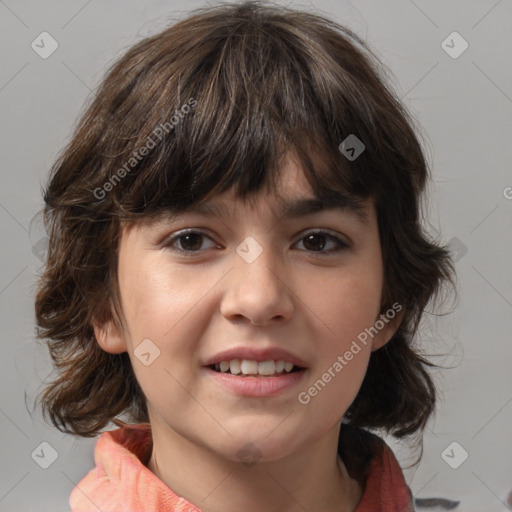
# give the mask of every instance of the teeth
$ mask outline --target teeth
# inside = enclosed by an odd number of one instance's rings
[[[223,361],[215,365],[215,369],[223,373],[231,372],[231,374],[236,375],[242,374],[245,375],[258,375],[269,376],[283,373],[290,373],[294,366],[293,363],[280,360],[276,361],[271,360],[267,361],[259,362],[252,360],[241,360],[235,359],[230,361]]]
[[[273,375],[275,372],[275,362],[273,361],[266,361],[264,362],[260,362],[258,365],[258,373],[261,375]]]
[[[252,374],[254,375],[258,373],[258,363],[255,361],[246,360],[242,360],[241,363],[241,372],[246,375]]]
[[[241,370],[241,364],[239,360],[237,359],[233,360],[232,359],[229,363],[229,367],[232,374],[236,375],[240,374]]]

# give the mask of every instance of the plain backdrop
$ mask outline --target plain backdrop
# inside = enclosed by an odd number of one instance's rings
[[[404,468],[407,480],[416,497],[441,497],[461,501],[457,511],[504,511],[507,494],[512,490],[512,356],[511,226],[512,200],[511,148],[512,104],[512,2],[508,0],[463,1],[381,0],[344,1],[316,0],[311,3],[289,3],[293,6],[320,12],[351,28],[368,41],[392,72],[392,84],[421,126],[433,172],[428,213],[429,230],[453,250],[458,275],[459,301],[453,313],[441,317],[426,315],[422,340],[426,353],[445,355],[431,357],[433,362],[454,368],[433,372],[441,394],[438,412],[425,430],[423,459],[417,467],[407,469],[415,454],[404,444],[388,439]],[[52,368],[45,347],[35,341],[33,304],[35,284],[45,250],[44,232],[32,219],[42,206],[41,188],[45,183],[51,164],[67,140],[86,99],[90,97],[110,63],[132,44],[158,31],[204,2],[196,1],[0,0],[0,43],[1,173],[0,206],[1,245],[0,286],[1,322],[0,511],[69,511],[68,498],[73,487],[93,466],[94,439],[83,440],[64,435],[43,422],[39,411],[30,414],[27,408]],[[44,36],[43,31],[49,33],[59,46],[48,58],[42,58],[30,44]]]

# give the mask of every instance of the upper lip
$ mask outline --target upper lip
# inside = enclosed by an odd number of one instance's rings
[[[261,348],[258,349],[245,346],[239,346],[218,353],[210,357],[205,361],[204,366],[210,366],[225,361],[230,361],[236,359],[242,360],[242,359],[260,362],[273,360],[276,361],[281,360],[286,362],[290,362],[297,366],[302,368],[306,367],[305,361],[286,350],[277,347]]]

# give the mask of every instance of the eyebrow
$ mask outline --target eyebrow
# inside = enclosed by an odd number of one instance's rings
[[[337,210],[355,215],[358,220],[364,224],[368,224],[368,215],[364,207],[361,202],[349,196],[338,194],[336,197],[324,199],[309,197],[287,200],[280,198],[278,200],[278,212],[277,216],[281,219],[294,219],[311,215],[324,211]],[[194,213],[207,216],[213,216],[221,218],[226,218],[232,216],[229,211],[228,207],[223,203],[198,203],[185,209],[182,213]]]

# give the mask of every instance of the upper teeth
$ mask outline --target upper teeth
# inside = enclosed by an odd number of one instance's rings
[[[230,361],[223,361],[215,365],[216,370],[222,372],[226,372],[229,370],[232,374],[237,375],[241,373],[245,375],[272,375],[276,373],[280,373],[284,371],[290,373],[294,366],[293,363],[280,360],[276,361],[271,360],[267,361],[259,362],[252,360],[243,360],[235,359]]]

